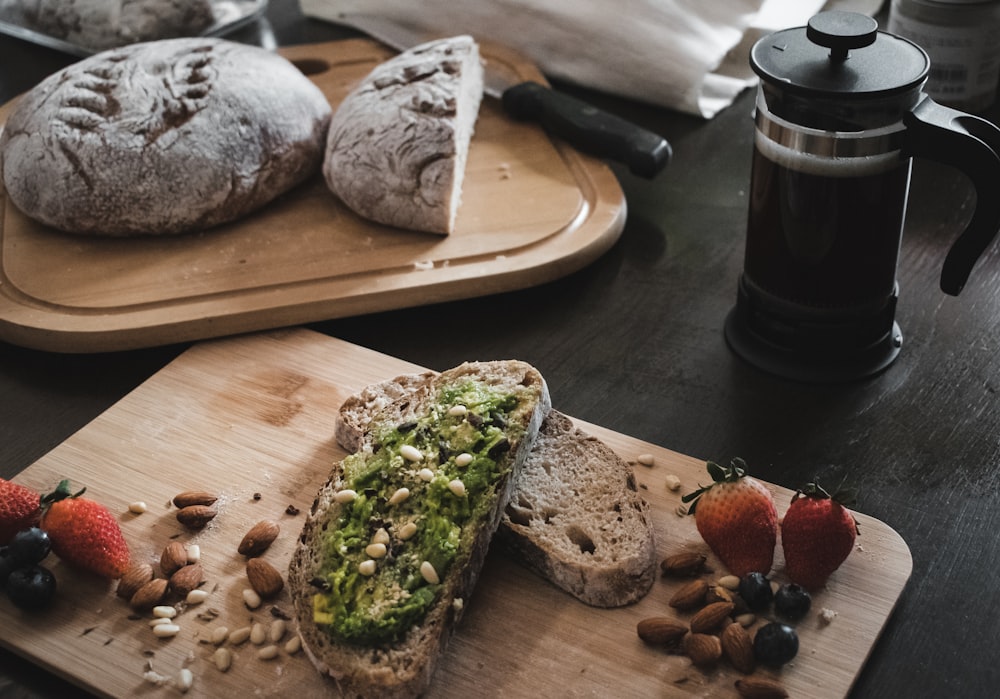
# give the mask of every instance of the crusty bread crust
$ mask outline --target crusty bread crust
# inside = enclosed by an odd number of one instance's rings
[[[638,491],[631,467],[602,441],[576,428],[568,417],[553,409],[548,415],[515,487],[515,493],[503,515],[497,537],[526,566],[584,603],[598,607],[617,607],[633,603],[647,594],[656,578],[656,546],[647,504]],[[335,434],[339,444],[351,453],[361,447],[371,417],[391,401],[422,390],[434,373],[407,374],[369,386],[345,401],[336,417]]]
[[[344,697],[418,697],[428,686],[437,662],[462,615],[464,604],[476,584],[491,540],[512,493],[514,484],[551,404],[547,388],[540,372],[522,361],[467,363],[429,379],[372,419],[371,429],[399,425],[399,421],[422,415],[436,399],[439,388],[472,377],[521,396],[520,405],[508,418],[508,424],[518,426],[510,431],[511,448],[500,459],[506,471],[499,481],[482,522],[463,528],[460,552],[443,581],[440,593],[422,623],[410,629],[399,642],[366,647],[339,642],[313,622],[313,581],[320,564],[319,546],[325,526],[337,519],[343,506],[333,498],[343,485],[343,462],[338,463],[315,500],[294,551],[288,573],[288,584],[303,645],[317,669],[335,679]],[[362,447],[371,450],[371,441]]]

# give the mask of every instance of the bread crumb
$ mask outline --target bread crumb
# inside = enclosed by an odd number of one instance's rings
[[[637,462],[642,465],[647,466],[652,466],[654,463],[654,456],[649,453],[642,453],[637,458]]]
[[[418,270],[432,270],[434,267],[434,262],[430,260],[423,260],[414,262],[414,268]]]
[[[828,608],[822,608],[819,612],[818,616],[821,624],[825,626],[830,624],[838,614],[837,612]]]
[[[675,492],[679,490],[681,486],[681,482],[678,476],[674,474],[668,474],[665,479],[665,484],[669,491]]]

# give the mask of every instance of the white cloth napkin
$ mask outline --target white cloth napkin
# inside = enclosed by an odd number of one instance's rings
[[[884,0],[299,0],[305,15],[349,25],[352,16],[379,16],[432,35],[467,34],[507,44],[535,62],[548,77],[709,118],[728,106],[743,89],[757,83],[748,63],[749,47],[760,37],[778,29],[804,25],[810,16],[822,9],[848,9],[874,15]]]

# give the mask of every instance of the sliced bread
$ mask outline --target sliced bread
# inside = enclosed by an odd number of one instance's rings
[[[656,547],[647,504],[639,493],[631,467],[603,442],[575,427],[571,419],[553,409],[548,415],[515,487],[515,492],[501,521],[498,538],[519,560],[549,581],[587,604],[599,607],[620,607],[643,598],[655,581]],[[367,387],[344,401],[334,423],[337,442],[350,453],[360,448],[372,418],[402,396],[417,392],[432,379],[433,372],[399,376]]]
[[[336,680],[345,697],[415,697],[424,691],[479,576],[491,540],[551,401],[542,375],[523,361],[467,363],[432,377],[370,421],[362,448],[336,465],[327,483],[320,489],[295,548],[288,572],[288,584],[303,646],[316,667]]]

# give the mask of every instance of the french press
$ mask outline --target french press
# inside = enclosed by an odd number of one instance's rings
[[[736,306],[726,319],[725,334],[731,349],[755,366],[780,376],[811,382],[836,382],[869,376],[889,367],[900,351],[903,336],[894,318],[898,292],[896,273],[913,157],[924,157],[954,166],[969,176],[977,195],[975,212],[944,260],[940,284],[945,294],[958,295],[975,265],[1000,228],[1000,129],[983,119],[937,104],[922,91],[931,64],[925,52],[913,42],[878,30],[877,22],[867,15],[830,10],[811,17],[807,26],[780,31],[760,39],[751,49],[750,64],[760,78],[754,114],[755,130],[744,268],[739,280]]]

